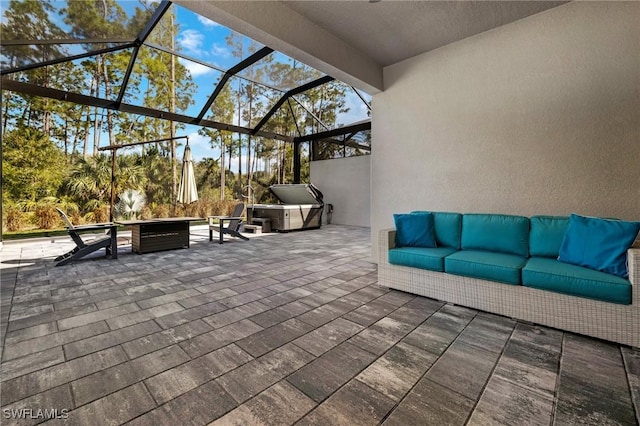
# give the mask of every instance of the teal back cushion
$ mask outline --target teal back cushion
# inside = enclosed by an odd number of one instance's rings
[[[463,214],[451,212],[436,212],[416,211],[412,213],[432,213],[434,220],[434,227],[436,242],[438,247],[451,247],[456,249],[460,249],[462,217]]]
[[[462,234],[461,243],[462,249],[482,250],[499,252],[527,257],[528,255],[529,237],[529,221],[528,217],[497,214],[464,214],[462,218]]]
[[[584,267],[608,273],[624,278],[628,277],[627,260],[627,251],[635,240],[640,230],[640,222],[628,222],[624,221],[581,216],[576,214],[571,214],[568,228],[562,243],[558,259],[559,261]]]
[[[547,257],[557,259],[563,239],[569,224],[569,217],[565,216],[534,216],[530,218],[530,227],[529,248],[530,256],[534,256]]]
[[[397,247],[421,247],[432,248],[436,247],[436,243],[434,231],[434,226],[433,215],[429,213],[422,213],[418,214],[394,214],[394,219],[396,231],[395,243]]]

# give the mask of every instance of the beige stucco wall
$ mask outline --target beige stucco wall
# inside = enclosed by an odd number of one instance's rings
[[[496,212],[527,215],[576,213],[640,220],[640,3],[604,2],[573,2],[385,68],[384,73],[385,90],[373,98],[372,203],[371,222],[374,256],[378,229],[393,226],[392,213],[421,209],[469,212]]]
[[[334,209],[331,224],[370,227],[370,155],[361,156],[318,161],[311,161],[310,166],[310,180],[323,192],[325,205],[330,203],[334,205]],[[326,223],[325,217],[322,223]]]

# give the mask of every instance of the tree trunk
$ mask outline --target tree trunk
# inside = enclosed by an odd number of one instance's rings
[[[100,135],[101,121],[99,117],[98,111],[98,107],[94,108],[95,113],[94,126],[94,133],[93,154],[94,156],[98,154],[98,150],[100,142]]]
[[[220,136],[220,145],[221,149],[220,164],[220,200],[225,200],[225,186],[226,184],[225,179],[226,175],[225,170],[225,148],[224,139]]]
[[[9,105],[13,96],[11,92],[7,91],[5,92],[6,100],[4,103],[3,121],[2,132],[5,133],[7,128],[7,124],[9,117]]]
[[[105,92],[105,99],[111,99],[111,91],[109,78],[108,74],[107,63],[103,58],[102,63]],[[109,145],[115,145],[115,140],[113,130],[113,115],[111,110],[107,108],[107,125],[109,141]]]
[[[68,132],[69,120],[66,118],[65,117],[64,124],[64,153],[66,158],[69,154],[68,149]]]
[[[171,143],[172,180],[172,197],[173,217],[176,213],[177,201],[177,175],[176,152],[176,142],[172,138]],[[175,55],[171,55],[171,81],[170,108],[170,112],[175,113],[176,111],[175,64]],[[172,13],[170,22],[171,28],[171,47],[172,51],[175,49],[174,16]],[[175,121],[170,121],[170,137],[173,138],[175,137],[176,128]]]
[[[88,108],[87,111],[84,129],[85,131],[83,149],[83,158],[86,160],[88,156],[89,136],[89,128],[91,119],[90,118],[90,111]]]
[[[100,129],[101,125],[98,112],[98,107],[94,107],[94,138],[93,155],[97,155],[100,141]],[[94,96],[99,98],[99,83],[101,70],[100,55],[96,59],[96,67],[94,75],[95,86],[92,80],[92,87],[94,91]]]

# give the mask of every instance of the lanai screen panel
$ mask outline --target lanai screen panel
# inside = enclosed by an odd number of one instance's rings
[[[65,92],[84,96],[71,98],[85,105],[121,111],[137,112],[148,117],[167,118],[191,125],[224,129],[261,137],[273,137],[285,140],[338,128],[367,117],[367,101],[360,98],[350,86],[333,80],[304,91],[299,89],[322,79],[324,74],[302,63],[185,8],[168,2],[118,0],[62,1],[16,1],[3,12],[0,59],[4,90],[66,101]]]

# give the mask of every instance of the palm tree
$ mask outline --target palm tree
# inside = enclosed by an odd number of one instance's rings
[[[65,183],[65,187],[69,193],[78,199],[85,211],[92,211],[98,206],[110,202],[111,178],[111,164],[109,156],[104,154],[98,155],[79,160],[78,164],[74,167]],[[122,155],[117,157],[114,179],[115,193],[121,193],[127,189],[142,190],[147,179],[142,166],[135,163],[131,155]]]

